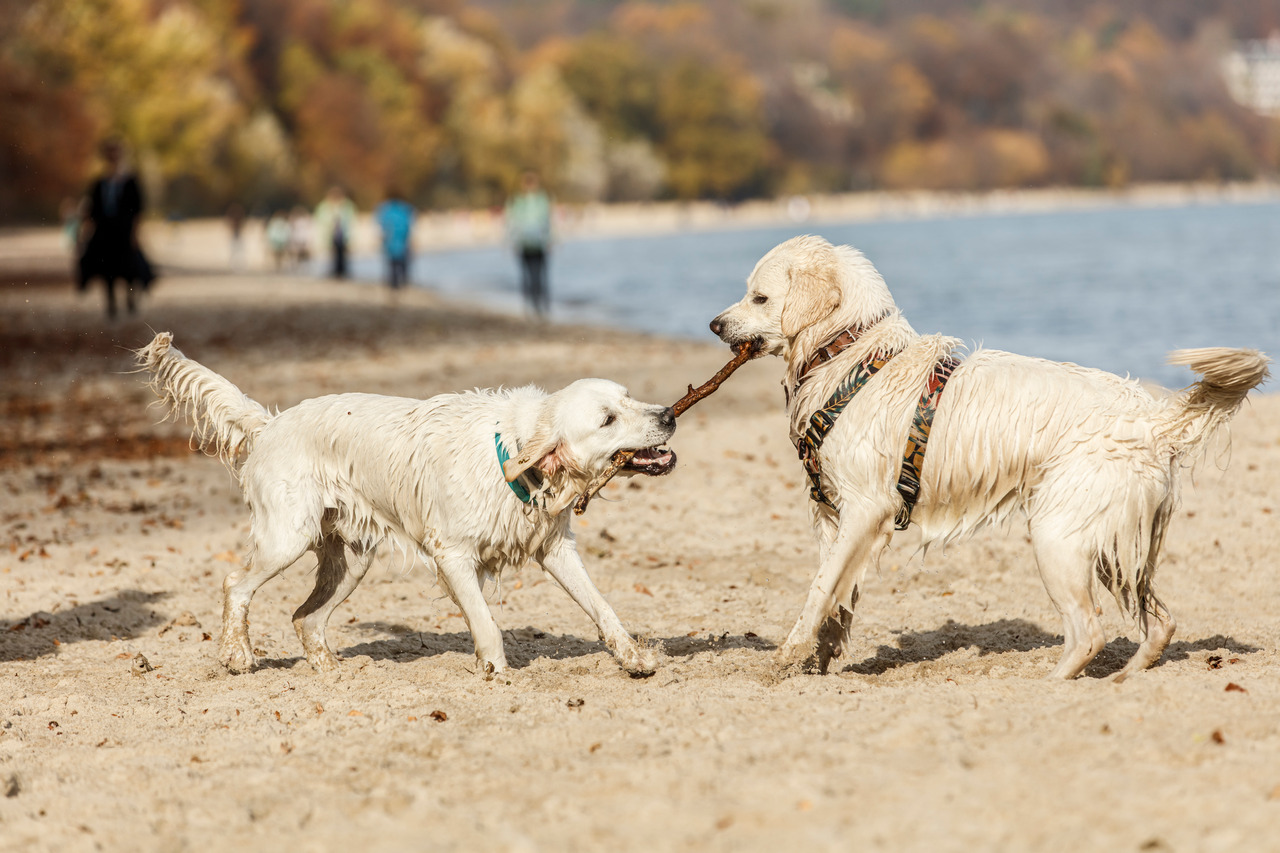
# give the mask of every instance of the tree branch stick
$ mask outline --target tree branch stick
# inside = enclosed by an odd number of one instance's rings
[[[756,354],[755,348],[749,343],[736,345],[734,358],[727,363],[708,381],[696,388],[690,384],[685,395],[672,406],[673,414],[678,417],[699,401],[715,392],[728,377]],[[590,501],[635,454],[636,450],[626,450],[617,452],[612,459],[610,467],[588,484],[586,489],[577,500],[574,509],[575,515],[583,515]]]

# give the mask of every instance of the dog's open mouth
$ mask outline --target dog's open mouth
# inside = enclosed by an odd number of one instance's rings
[[[644,474],[650,476],[659,476],[667,474],[676,466],[676,455],[671,449],[661,446],[638,450],[624,465],[622,470]]]

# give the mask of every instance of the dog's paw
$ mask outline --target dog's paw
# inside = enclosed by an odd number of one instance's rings
[[[755,676],[764,687],[775,687],[795,677],[811,674],[814,670],[803,661],[784,661],[776,657],[770,661],[764,662],[755,672]]]
[[[309,664],[317,673],[324,674],[335,673],[341,669],[341,660],[331,651],[322,635],[316,636],[307,633],[299,627],[297,632],[304,649],[304,653]],[[295,627],[299,626],[296,621]]]
[[[795,675],[808,674],[825,674],[825,668],[817,653],[812,649],[794,647],[785,644],[775,657],[775,668],[781,680]]]
[[[636,644],[628,648],[620,649],[617,654],[617,659],[624,670],[634,677],[646,677],[652,675],[657,669],[659,665],[659,650],[655,647]]]
[[[323,654],[317,653],[309,653],[307,656],[308,662],[317,673],[324,674],[331,674],[338,673],[342,668],[341,659],[327,650]]]
[[[505,659],[496,661],[477,657],[478,672],[486,681],[493,680],[496,676],[505,672],[508,667]]]
[[[220,661],[227,670],[234,674],[241,674],[249,672],[254,668],[256,660],[247,637],[226,639],[221,645],[219,657]]]

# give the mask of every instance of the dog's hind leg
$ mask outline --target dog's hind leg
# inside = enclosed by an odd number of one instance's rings
[[[350,546],[353,559],[349,564],[346,556],[347,544],[338,536],[330,532],[314,550],[318,559],[315,587],[308,598],[294,613],[293,624],[305,651],[309,663],[318,671],[331,671],[339,668],[339,660],[332,652],[327,642],[326,627],[333,610],[346,600],[362,580],[372,562],[375,548],[360,544]]]
[[[299,530],[264,525],[260,527],[255,519],[255,528],[270,530],[269,534],[261,537],[254,543],[253,554],[248,566],[228,575],[223,582],[223,612],[219,659],[233,673],[247,672],[252,668],[255,660],[248,634],[248,612],[252,597],[261,586],[284,570],[302,556],[311,544],[307,536]]]
[[[1052,602],[1062,618],[1064,629],[1064,651],[1059,663],[1047,677],[1069,680],[1076,677],[1105,646],[1105,638],[1098,618],[1092,589],[1094,565],[1080,532],[1054,518],[1033,518],[1031,526],[1032,541],[1041,577]]]
[[[1159,506],[1154,514],[1149,548],[1143,574],[1138,583],[1136,602],[1139,623],[1143,633],[1143,640],[1135,654],[1115,677],[1115,682],[1122,682],[1131,675],[1151,667],[1158,661],[1174,635],[1176,624],[1172,616],[1156,595],[1153,582],[1168,523],[1174,508],[1174,500],[1167,497]]]
[[[838,533],[824,554],[819,570],[810,587],[805,604],[798,619],[777,656],[782,669],[824,670],[827,663],[841,651],[867,569],[875,563],[892,538],[892,512],[857,512],[850,507],[842,512]]]
[[[1176,622],[1166,608],[1152,594],[1151,609],[1144,609],[1139,618],[1145,636],[1137,651],[1122,670],[1116,674],[1114,681],[1118,683],[1123,681],[1131,675],[1151,667],[1159,660],[1174,635],[1176,628]]]

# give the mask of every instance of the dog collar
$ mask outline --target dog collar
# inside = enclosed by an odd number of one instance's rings
[[[804,363],[797,375],[794,386],[797,390],[808,374],[821,365],[831,360],[853,344],[872,327],[886,318],[887,313],[868,323],[847,327],[821,347]]]
[[[538,502],[525,483],[526,475],[522,474],[514,480],[507,482],[508,488],[524,503],[536,507]],[[503,471],[503,467],[510,457],[503,444],[499,433],[495,432],[494,438],[500,473]],[[535,490],[539,487],[539,483],[532,483]],[[505,473],[503,477],[505,482]]]

